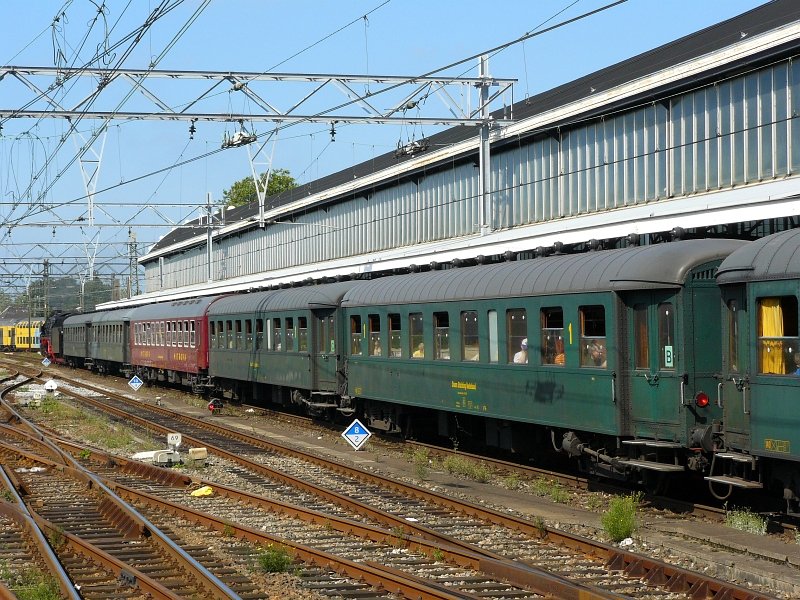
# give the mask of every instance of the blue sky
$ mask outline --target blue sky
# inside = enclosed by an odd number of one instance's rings
[[[213,0],[157,64],[160,69],[215,71],[264,71],[414,75],[426,73],[513,40],[545,23],[551,25],[607,4],[596,0],[421,1],[417,0],[296,1]],[[40,199],[54,210],[24,219],[0,240],[0,258],[16,251],[8,243],[99,240],[109,253],[127,238],[127,224],[133,224],[138,240],[149,246],[169,229],[169,223],[196,217],[209,192],[216,201],[230,184],[250,173],[246,149],[233,149],[170,169],[174,164],[219,148],[223,136],[236,128],[215,123],[200,123],[191,142],[186,122],[114,122],[107,137],[96,188],[104,191],[95,198],[95,230],[77,230],[73,221],[85,211],[84,190],[78,165],[68,166],[76,150],[71,139],[58,152],[54,149],[67,128],[64,120],[13,119],[3,124],[0,149],[0,225],[21,215],[24,208],[8,205],[30,187],[31,175],[46,166],[42,179],[33,186],[34,196],[47,185],[52,188]],[[513,98],[520,100],[741,13],[763,3],[751,0],[630,0],[622,5],[504,50],[490,59],[491,74],[518,79]],[[0,62],[5,65],[52,66],[58,51],[68,63],[83,64],[109,33],[115,41],[142,24],[157,0],[112,1],[98,20],[95,5],[87,0],[25,2],[6,0],[0,27]],[[391,150],[401,141],[436,132],[392,125],[339,127],[333,144],[326,125],[305,125],[285,129],[274,150],[273,167],[289,169],[301,184]],[[151,28],[120,66],[143,69],[167,47],[201,2],[187,0]],[[16,109],[32,97],[18,82],[0,80],[0,109]],[[250,108],[240,95],[223,91],[217,99],[235,113]],[[296,89],[275,89],[274,101],[283,107],[298,98]],[[474,61],[445,72],[476,76]],[[197,88],[187,83],[172,97],[192,99]],[[51,243],[50,252],[63,257],[76,255],[74,250]],[[89,136],[95,124],[82,120],[77,129]],[[28,254],[32,260],[47,256],[44,248]],[[165,172],[130,183],[133,179],[167,168]],[[270,126],[260,123],[256,132],[265,133]]]

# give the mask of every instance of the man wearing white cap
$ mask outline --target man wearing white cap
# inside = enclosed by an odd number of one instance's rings
[[[518,364],[527,364],[528,360],[528,350],[527,337],[521,341],[521,350],[514,355],[513,359],[513,363]]]

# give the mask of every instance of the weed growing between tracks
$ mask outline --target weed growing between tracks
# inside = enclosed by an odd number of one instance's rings
[[[35,568],[27,568],[20,570],[12,571],[8,564],[2,563],[0,567],[0,579],[6,582],[18,600],[57,600],[61,598],[61,593],[57,581],[52,577]]]
[[[631,536],[636,529],[637,525],[637,514],[642,498],[642,494],[639,492],[625,496],[612,498],[608,510],[601,516],[601,522],[605,532],[613,542],[619,542]]]
[[[112,450],[131,451],[139,451],[143,442],[126,427],[102,416],[97,415],[75,406],[58,400],[50,395],[44,397],[38,407],[32,404],[28,407],[34,412],[38,411],[46,418],[50,426],[59,431],[74,438]],[[158,444],[153,443],[151,448],[143,448],[149,450],[160,448]]]
[[[280,573],[288,571],[293,563],[293,558],[285,546],[274,545],[270,544],[261,550],[257,557],[258,564],[263,571],[269,573]]]
[[[753,513],[748,510],[741,510],[735,509],[730,511],[726,511],[725,524],[729,527],[752,534],[759,535],[766,535],[767,529],[767,519],[757,514]]]

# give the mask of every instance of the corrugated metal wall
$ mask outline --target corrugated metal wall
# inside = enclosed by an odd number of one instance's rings
[[[800,62],[790,60],[658,102],[555,131],[493,151],[491,162],[491,228],[506,229],[568,216],[597,212],[779,177],[795,172],[800,166],[800,126],[793,126],[793,116],[800,114]],[[478,197],[478,169],[473,163],[444,165],[366,196],[358,196],[298,217],[294,224],[280,223],[224,239],[214,246],[214,280],[218,280],[473,234],[479,230]],[[144,270],[147,292],[205,282],[207,278],[206,251],[203,246],[150,263]]]

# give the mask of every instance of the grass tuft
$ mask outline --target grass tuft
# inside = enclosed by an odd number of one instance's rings
[[[257,557],[258,564],[264,572],[273,573],[280,573],[288,571],[294,561],[288,550],[283,546],[278,546],[270,544],[261,550]]]
[[[767,519],[757,514],[753,513],[748,510],[739,510],[735,509],[730,511],[726,511],[725,522],[727,526],[738,530],[757,535],[765,535],[767,530]]]
[[[601,522],[606,533],[613,542],[619,542],[631,536],[635,530],[637,525],[637,514],[642,496],[641,492],[625,496],[612,498],[608,510],[601,516]]]

